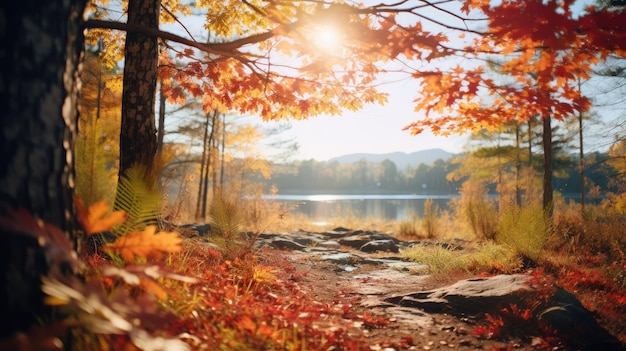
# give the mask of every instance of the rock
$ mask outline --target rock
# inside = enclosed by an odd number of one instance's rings
[[[341,246],[337,241],[331,240],[326,240],[317,243],[317,246],[322,247],[329,248],[333,248],[335,249]]]
[[[513,275],[500,275],[493,277],[462,280],[452,285],[430,291],[415,293],[386,299],[386,301],[401,306],[418,308],[431,313],[447,313],[457,316],[475,315],[481,313],[490,313],[519,300],[519,292],[531,291],[527,283],[531,277],[521,274]]]
[[[356,249],[360,249],[362,246],[371,241],[371,238],[368,237],[364,235],[352,235],[350,236],[339,240],[339,244],[346,246]]]
[[[262,239],[266,240],[269,239],[273,239],[278,236],[280,236],[276,234],[263,233],[259,234],[258,239]]]
[[[549,333],[557,332],[561,339],[574,349],[585,350],[623,350],[619,340],[606,331],[596,320],[592,313],[588,311],[576,297],[575,295],[559,287],[555,295],[550,299],[550,303],[556,305],[542,310],[537,315],[537,319],[540,327]]]
[[[325,255],[321,256],[321,260],[332,263],[342,265],[350,265],[361,262],[362,258],[347,252],[332,252]]]
[[[210,225],[208,224],[202,224],[195,223],[191,224],[185,224],[180,226],[180,228],[188,230],[193,231],[199,236],[203,236],[208,235],[208,234],[211,229]]]
[[[400,240],[390,235],[383,233],[373,233],[368,236],[373,240],[389,240],[397,244],[401,241]]]
[[[318,240],[308,237],[303,238],[297,237],[299,238],[287,239],[283,239],[286,240],[290,240],[303,246],[313,246],[317,245],[318,241]]]
[[[289,240],[282,238],[276,238],[271,241],[269,245],[276,248],[281,250],[285,249],[302,251],[306,249],[306,247],[291,240]]]
[[[369,253],[381,251],[388,252],[395,252],[395,253],[399,252],[399,247],[391,240],[375,240],[366,243],[359,248],[361,251]]]
[[[337,232],[347,232],[351,231],[350,229],[343,227],[337,227],[332,230],[332,231]]]
[[[324,236],[330,239],[336,239],[345,237],[352,234],[351,233],[350,231],[338,231],[332,230],[334,231],[326,231],[321,234]]]

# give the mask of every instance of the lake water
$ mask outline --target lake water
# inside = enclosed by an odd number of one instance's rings
[[[313,221],[327,221],[341,217],[372,218],[383,220],[398,220],[409,219],[416,214],[423,218],[425,200],[432,199],[443,211],[449,208],[448,203],[451,199],[460,197],[456,195],[345,195],[319,194],[317,195],[266,195],[263,199],[281,202],[290,205],[302,204],[292,209],[289,213],[303,215]]]

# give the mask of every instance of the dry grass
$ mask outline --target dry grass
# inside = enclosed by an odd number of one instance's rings
[[[516,252],[505,246],[496,244],[491,242],[486,242],[477,245],[472,248],[465,248],[462,250],[457,250],[453,247],[445,247],[438,245],[416,245],[410,248],[401,251],[402,257],[427,266],[424,273],[435,274],[441,274],[459,271],[474,272],[494,272],[511,273],[519,270],[521,266],[521,261]]]
[[[543,256],[546,240],[551,227],[548,217],[540,206],[534,206],[521,208],[516,206],[510,206],[502,211],[499,218],[496,237],[497,242],[510,248],[519,254],[534,261],[538,260]]]

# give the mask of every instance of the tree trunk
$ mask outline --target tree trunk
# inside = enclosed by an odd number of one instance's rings
[[[527,147],[528,153],[528,167],[532,169],[532,156],[533,158],[532,148],[533,144],[532,143],[532,127],[533,127],[531,119],[527,120],[528,130],[527,136],[528,138],[528,149]]]
[[[217,189],[218,184],[217,177],[217,169],[218,169],[217,165],[219,161],[219,137],[220,137],[219,133],[213,138],[213,143],[212,150],[214,154],[213,157],[214,162],[214,166],[212,169],[212,196],[215,200]],[[220,119],[218,115],[218,117],[214,119],[214,123],[217,123],[212,127],[215,129],[219,128],[220,123]]]
[[[223,194],[224,184],[225,160],[225,151],[226,129],[226,114],[222,114],[222,125],[221,123],[222,129],[221,148],[220,165],[220,183],[219,192],[220,196]]]
[[[521,153],[521,142],[520,129],[520,125],[516,124],[515,127],[515,188],[515,193],[516,205],[521,208],[522,204],[522,195],[520,183],[521,183],[521,170],[522,166]]]
[[[152,166],[157,147],[155,120],[155,100],[157,80],[158,58],[158,45],[156,37],[148,36],[134,32],[128,32],[126,36],[122,105],[120,142],[120,163],[119,176],[123,177],[127,170],[134,165]],[[128,5],[128,24],[150,28],[158,29],[160,0],[129,0]]]
[[[544,162],[543,185],[543,210],[551,217],[553,210],[553,198],[552,175],[553,162],[552,157],[552,139],[551,116],[547,115],[543,120],[543,142]]]
[[[166,98],[164,94],[164,87],[163,82],[164,81],[160,80],[159,85],[159,92],[160,90],[159,99],[159,119],[157,135],[157,154],[162,153],[163,149],[164,138],[165,128],[164,129],[165,118]]]
[[[208,207],[208,190],[211,164],[212,148],[215,131],[216,120],[219,114],[216,109],[209,113],[211,124],[211,130],[208,137],[205,147],[207,147],[207,156],[205,168],[204,178],[202,205],[202,219],[205,220]]]
[[[0,7],[3,24],[0,33],[0,95],[2,130],[0,140],[3,160],[0,164],[0,217],[5,220],[9,209],[24,208],[34,216],[69,233],[75,228],[73,199],[74,175],[74,145],[76,136],[78,111],[77,107],[79,67],[83,43],[81,23],[86,0],[69,1],[34,1],[20,2],[4,1]],[[0,251],[0,337],[8,336],[19,330],[24,330],[36,322],[37,315],[46,310],[42,302],[41,283],[40,278],[48,269],[39,243],[19,230],[1,225],[2,245]]]
[[[202,213],[202,200],[204,192],[204,169],[207,163],[206,161],[207,155],[207,145],[209,126],[209,113],[206,116],[206,122],[204,127],[203,148],[201,159],[199,183],[197,198],[196,212],[195,216],[195,220],[198,221],[206,215]]]

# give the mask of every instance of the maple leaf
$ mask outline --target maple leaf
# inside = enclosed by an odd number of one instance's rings
[[[91,235],[111,230],[114,226],[124,222],[127,218],[125,211],[114,211],[108,214],[109,210],[109,207],[104,200],[99,201],[86,208],[81,198],[77,196],[75,199],[78,215],[78,220],[87,235]]]
[[[145,258],[153,258],[157,259],[161,258],[164,252],[182,252],[181,239],[176,232],[162,232],[156,233],[156,226],[150,225],[142,231],[136,231],[119,238],[114,242],[107,246],[107,250],[115,252],[122,256],[126,262],[130,263],[134,262],[135,256]]]

